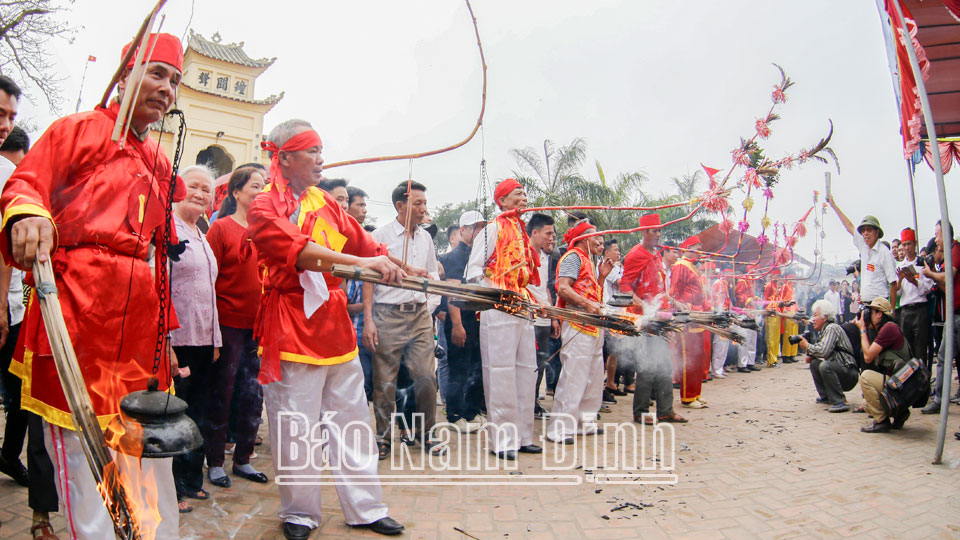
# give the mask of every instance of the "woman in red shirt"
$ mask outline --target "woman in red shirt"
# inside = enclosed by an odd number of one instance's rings
[[[226,438],[233,403],[236,440],[233,458],[233,474],[262,484],[269,480],[265,474],[254,469],[249,462],[254,449],[262,408],[262,392],[257,380],[260,364],[253,332],[261,291],[255,247],[249,240],[241,253],[247,226],[247,213],[254,199],[263,189],[265,182],[263,173],[254,167],[244,167],[235,171],[228,181],[228,194],[221,207],[217,219],[210,227],[207,238],[217,260],[220,270],[215,284],[217,304],[223,344],[220,357],[214,366],[212,397],[208,414],[212,435],[204,441],[210,482],[221,487],[229,487],[232,483],[223,468]]]

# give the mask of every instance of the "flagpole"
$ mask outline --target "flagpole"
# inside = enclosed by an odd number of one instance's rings
[[[914,182],[914,164],[912,159],[907,159],[906,163],[908,171],[908,178],[910,191],[911,205],[913,216],[914,231],[917,239],[921,238],[919,231],[918,224],[917,206],[916,205]]]
[[[944,367],[942,381],[937,381],[941,386],[941,413],[933,464],[941,464],[950,402],[950,393],[954,348],[954,294],[952,250],[953,232],[950,226],[945,188],[939,148],[934,121],[920,66],[899,0],[893,0],[893,4],[901,26],[901,33],[915,78],[927,132],[936,179],[940,211],[944,257],[945,285],[945,317],[944,332],[941,347],[943,351],[942,360],[950,368]]]
[[[75,110],[75,113],[78,113],[81,104],[82,94],[86,73],[90,62],[90,57],[88,54],[88,59],[85,63],[85,65],[80,85],[80,89],[78,93],[78,97]]]

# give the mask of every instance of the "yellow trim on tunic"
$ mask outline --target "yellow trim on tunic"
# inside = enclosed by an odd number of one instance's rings
[[[358,347],[355,347],[351,352],[338,356],[323,358],[316,358],[311,356],[282,351],[280,353],[280,359],[283,361],[321,366],[342,364],[350,361],[358,355]],[[263,352],[263,347],[258,347],[258,354],[262,356]]]

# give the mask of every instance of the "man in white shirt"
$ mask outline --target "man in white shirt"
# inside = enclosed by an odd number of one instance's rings
[[[364,283],[363,292],[364,322],[363,343],[373,355],[373,399],[380,460],[389,456],[392,417],[396,407],[396,392],[399,367],[402,358],[414,382],[416,406],[416,412],[423,415],[423,426],[409,426],[426,450],[434,454],[441,453],[444,447],[435,445],[430,433],[435,423],[437,388],[434,333],[431,312],[440,302],[424,293],[368,283]],[[398,218],[372,232],[373,239],[384,244],[392,256],[399,258],[406,257],[405,264],[426,269],[430,279],[439,279],[437,257],[431,236],[419,226],[427,210],[426,187],[418,182],[409,182],[403,182],[393,190],[392,199]]]
[[[880,243],[879,239],[883,237],[883,231],[876,217],[869,215],[865,216],[860,225],[855,229],[851,220],[840,210],[831,193],[827,200],[841,221],[844,227],[853,238],[854,245],[859,250],[861,263],[860,278],[860,294],[862,303],[867,304],[877,297],[887,297],[892,306],[896,301],[896,292],[897,282],[896,265],[890,249]]]
[[[497,310],[487,310],[482,313],[480,320],[480,341],[486,404],[492,445],[491,452],[504,460],[516,460],[518,451],[524,453],[542,453],[542,447],[534,443],[534,426],[533,409],[537,367],[534,329],[532,322]],[[494,200],[502,212],[484,228],[474,241],[465,273],[465,282],[480,282],[484,285],[510,291],[529,298],[527,284],[539,282],[539,257],[530,246],[524,223],[519,219],[519,211],[527,207],[526,191],[516,179],[509,178],[500,182],[494,190]]]
[[[553,305],[554,292],[548,290],[549,272],[549,259],[556,247],[556,235],[554,219],[548,215],[539,213],[533,213],[526,226],[531,246],[538,255],[540,260],[539,273],[540,281],[539,285],[528,284],[527,289],[537,302],[544,305]],[[551,337],[558,338],[560,332],[559,323],[547,318],[537,318],[534,323],[535,341],[536,339],[537,375],[535,390],[534,417],[542,417],[546,412],[539,404],[540,387],[549,355],[549,343]]]
[[[897,267],[898,286],[900,295],[898,312],[901,329],[905,338],[910,344],[913,356],[923,361],[927,360],[927,343],[930,325],[929,318],[927,295],[933,287],[934,281],[923,274],[923,267],[918,265],[916,249],[917,244],[915,231],[909,227],[901,231],[901,242],[900,249],[903,255],[903,260]]]
[[[829,285],[829,290],[824,294],[823,299],[832,303],[836,308],[836,313],[841,313],[842,301],[838,290],[839,286],[838,282],[835,280],[830,280]]]

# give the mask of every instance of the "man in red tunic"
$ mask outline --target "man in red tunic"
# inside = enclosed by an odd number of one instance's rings
[[[525,453],[542,453],[542,448],[534,443],[534,409],[537,366],[533,322],[496,310],[486,310],[480,317],[480,342],[484,389],[489,422],[488,433],[494,441],[491,452],[503,459],[516,461],[517,451]],[[527,206],[526,190],[514,179],[508,178],[498,184],[494,192],[494,200],[503,212],[485,227],[475,238],[465,273],[465,280],[514,292],[530,300],[527,283],[539,284],[539,255],[534,252],[518,212]]]
[[[710,347],[704,336],[704,330],[700,328],[686,328],[681,339],[681,402],[684,407],[698,409],[706,407],[706,402],[700,399],[704,372],[710,360]],[[710,304],[704,293],[702,278],[695,265],[698,257],[697,253],[703,246],[696,235],[685,240],[680,246],[683,255],[672,268],[670,296],[674,298],[680,308],[692,311],[704,311],[710,309]]]
[[[119,399],[131,392],[145,389],[153,372],[154,352],[158,337],[159,295],[149,263],[151,243],[160,240],[172,169],[167,156],[149,136],[149,125],[160,120],[174,104],[182,70],[183,53],[179,39],[167,34],[152,35],[144,59],[146,70],[135,101],[131,101],[132,115],[123,147],[111,140],[121,98],[137,86],[129,77],[135,60],[129,62],[119,81],[119,98],[106,107],[61,118],[49,127],[6,184],[0,202],[3,217],[0,252],[7,263],[28,271],[36,260],[52,260],[63,313],[85,383],[101,428],[119,413]],[[54,462],[60,499],[71,538],[100,539],[112,535],[113,527],[78,439],[54,364],[38,303],[31,297],[11,371],[23,380],[21,407],[43,417],[48,452]],[[120,454],[115,458],[121,474],[137,475],[157,484],[156,501],[148,504],[138,489],[126,492],[140,508],[147,504],[158,509],[161,520],[158,525],[148,511],[139,513],[141,531],[155,530],[156,538],[179,538],[177,506],[170,458],[141,460]],[[166,389],[171,379],[165,362],[161,362],[160,389]]]
[[[656,401],[656,420],[683,423],[688,421],[673,410],[672,365],[672,355],[669,342],[664,336],[639,336],[635,338],[616,338],[639,343],[638,347],[626,346],[634,354],[621,354],[623,362],[632,361],[637,374],[633,404],[633,421],[651,424],[655,421],[648,413],[651,400]],[[628,308],[628,312],[643,315],[645,309],[672,309],[672,301],[665,291],[665,269],[661,254],[656,249],[661,237],[660,218],[658,214],[650,214],[640,217],[639,225],[650,228],[641,231],[641,243],[632,248],[623,261],[624,272],[620,282],[620,292],[632,292],[635,305]]]
[[[321,489],[316,483],[324,467],[319,457],[319,442],[324,441],[345,521],[352,527],[365,527],[382,534],[399,534],[404,527],[388,516],[377,474],[377,453],[367,405],[355,331],[348,314],[346,294],[339,286],[341,280],[328,273],[331,263],[349,264],[380,271],[388,281],[398,281],[403,274],[396,261],[328,194],[315,187],[322,174],[322,141],[307,121],[290,119],[273,129],[263,147],[272,154],[270,185],[256,198],[248,214],[248,235],[255,244],[263,278],[263,290],[254,330],[262,355],[259,380],[263,386],[274,463],[280,492],[284,535],[291,540],[307,539],[321,521]]]
[[[563,321],[561,335],[564,346],[559,352],[563,368],[556,388],[554,401],[545,435],[549,441],[572,445],[574,434],[592,434],[597,432],[596,419],[601,404],[604,376],[602,351],[604,336],[599,328],[572,322]],[[596,314],[603,313],[601,284],[613,268],[612,260],[607,259],[596,269],[591,258],[603,253],[603,237],[598,236],[577,240],[583,235],[596,232],[596,228],[587,220],[582,220],[564,234],[564,242],[571,246],[558,262],[556,284],[559,307],[569,307]]]

